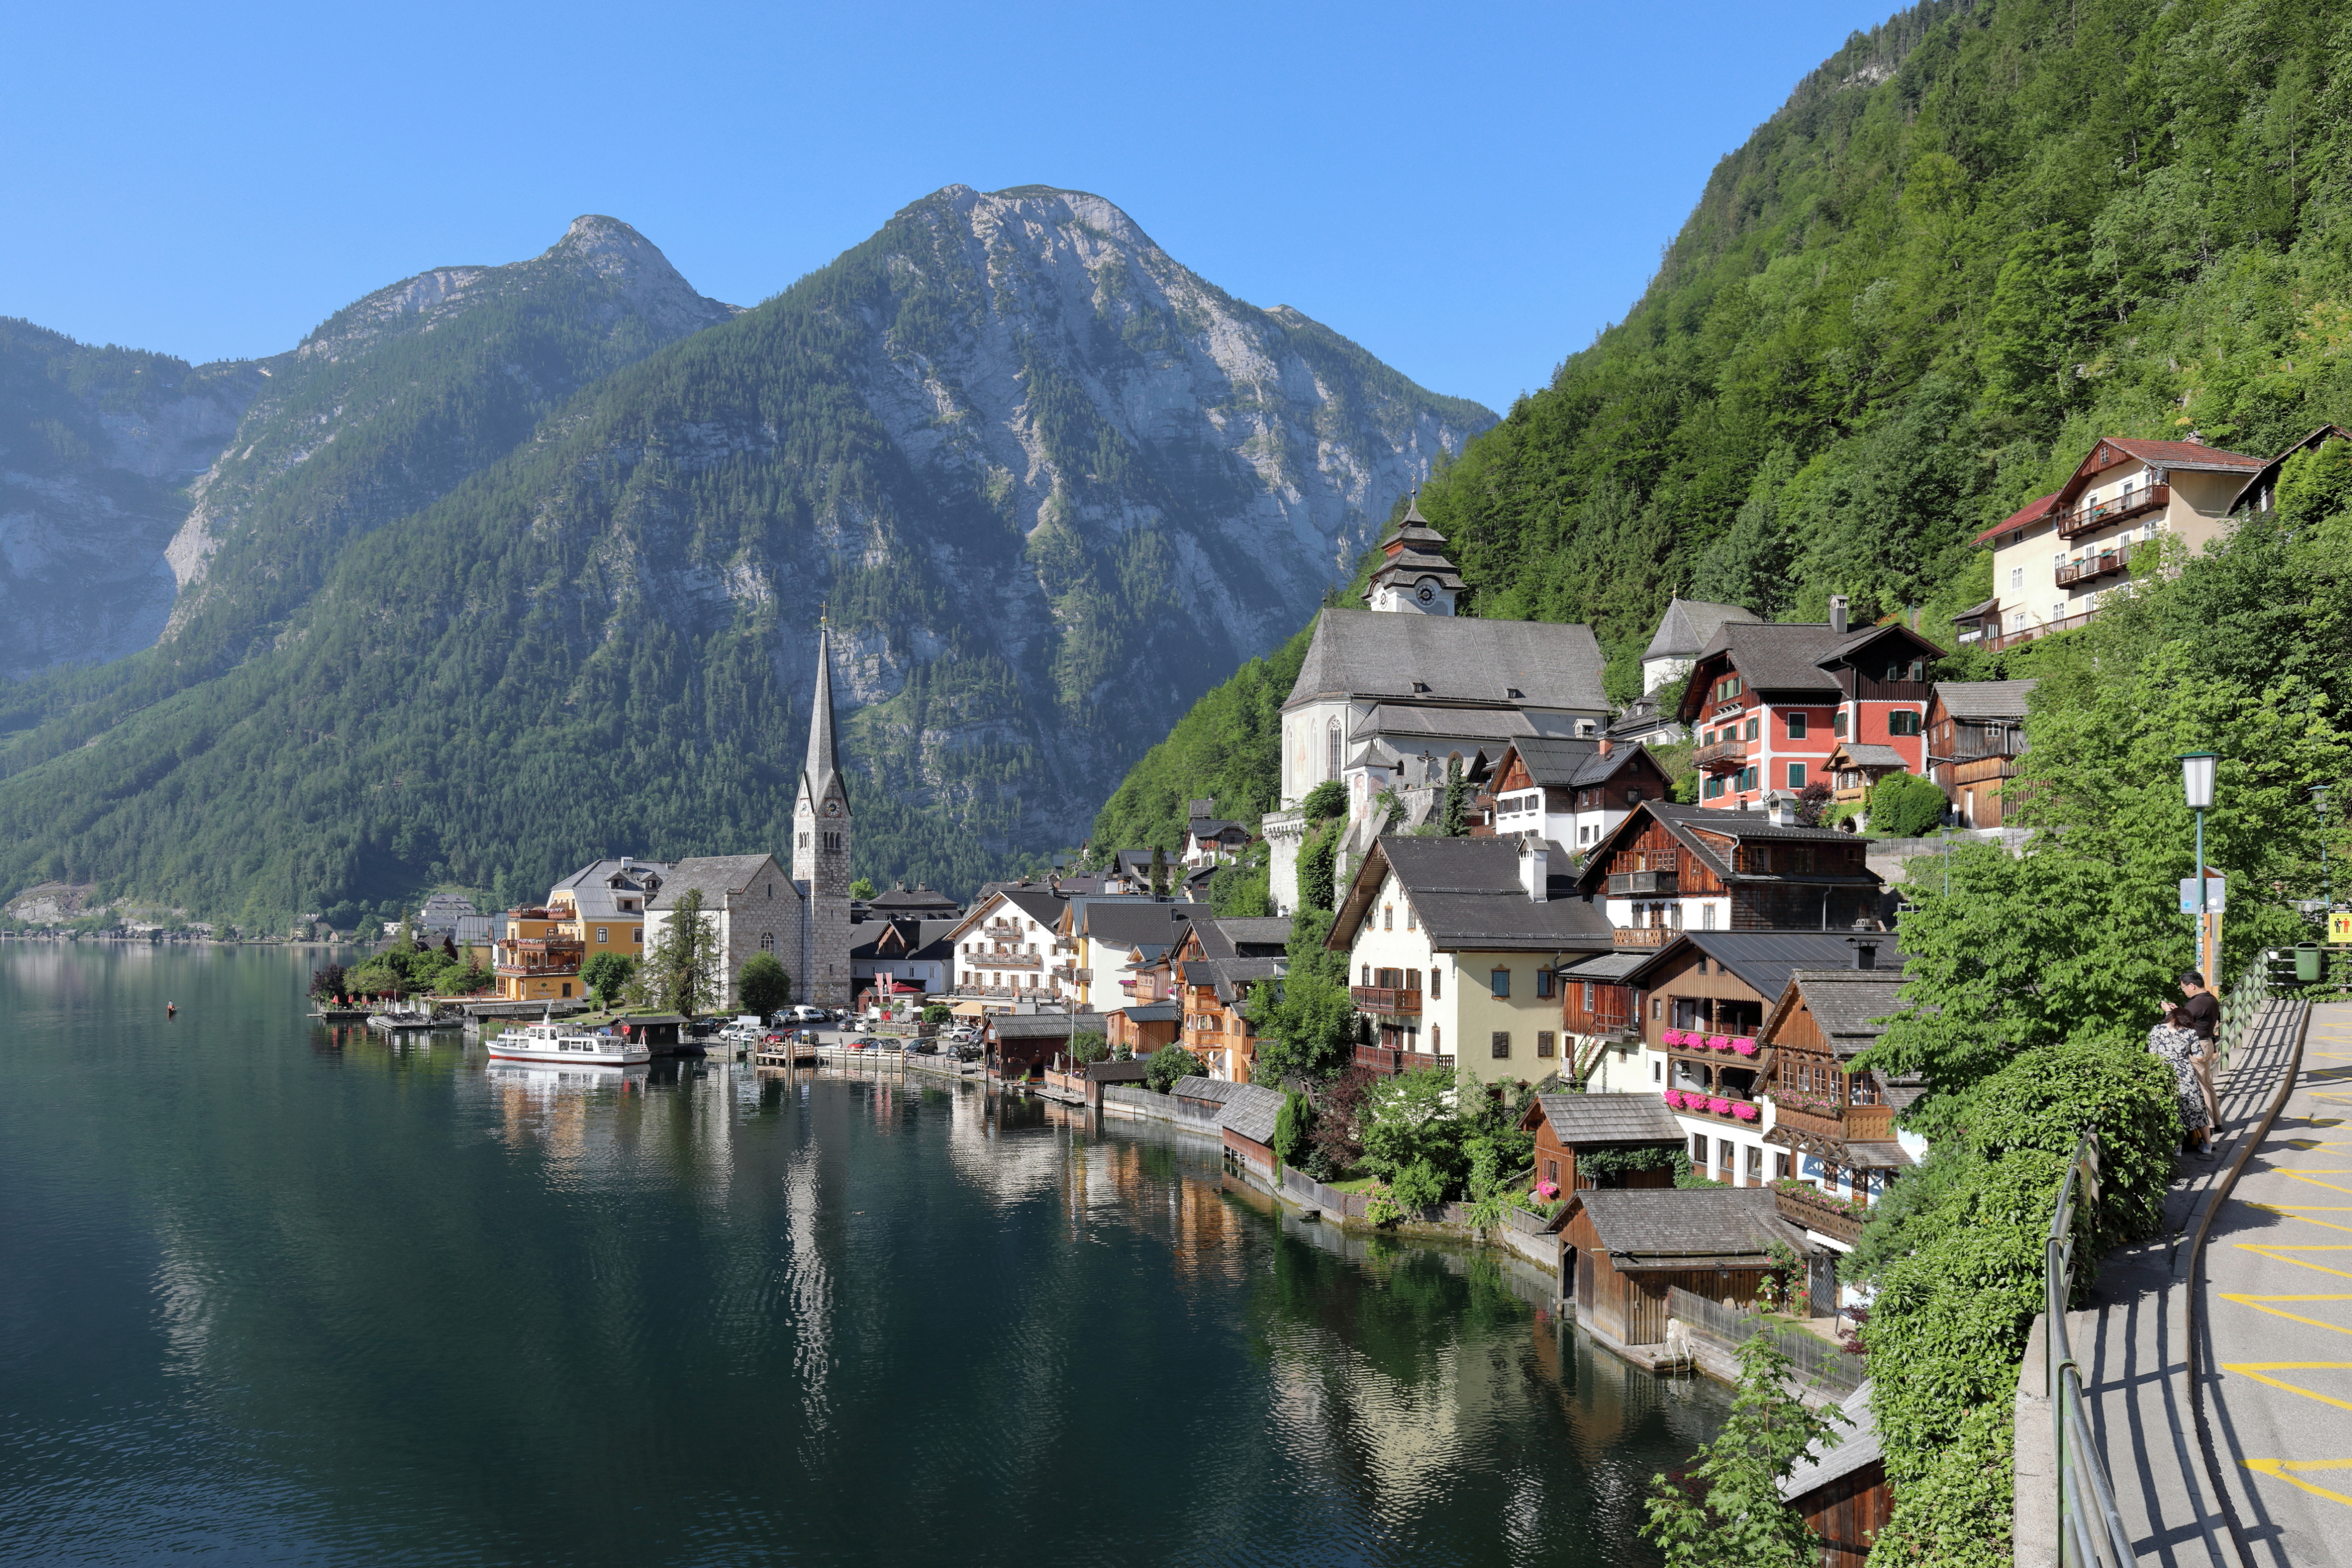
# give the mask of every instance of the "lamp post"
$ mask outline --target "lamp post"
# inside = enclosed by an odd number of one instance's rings
[[[2213,805],[2216,754],[2206,751],[2181,754],[2185,800],[2195,817],[2195,860],[2192,870],[2197,889],[2199,967],[2202,973],[2211,967],[2207,951],[2210,917],[2203,851],[2203,814]],[[2208,972],[2204,979],[2210,987],[2219,977]]]

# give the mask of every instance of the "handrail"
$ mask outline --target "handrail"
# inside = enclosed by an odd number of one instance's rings
[[[2265,965],[2257,962],[2247,966],[2223,997],[2214,1046],[2213,1072],[2218,1076],[2227,1070],[2235,1051],[2273,995]]]
[[[2085,1412],[2082,1382],[2066,1328],[2066,1310],[2072,1293],[2076,1197],[2095,1204],[2098,1196],[2099,1150],[2096,1131],[2084,1131],[2064,1173],[2045,1250],[2045,1348],[2048,1358],[2046,1387],[2052,1401],[2057,1480],[2058,1532],[2062,1559],[2068,1568],[2130,1568],[2136,1559]]]

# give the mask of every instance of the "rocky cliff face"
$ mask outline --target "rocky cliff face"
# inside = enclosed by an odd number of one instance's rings
[[[187,577],[170,636],[100,700],[60,703],[0,746],[0,878],[75,879],[205,912],[350,910],[441,880],[530,897],[589,854],[784,850],[820,606],[830,606],[861,872],[964,889],[1025,856],[1073,844],[1125,768],[1210,684],[1299,625],[1435,459],[1494,421],[1478,405],[1431,395],[1296,310],[1252,308],[1182,268],[1108,202],[1077,192],[946,189],[902,211],[873,238],[748,313],[702,300],[625,226],[590,219],[534,263],[412,278],[341,312],[269,373],[174,550]],[[175,801],[168,837],[147,802],[160,789]],[[97,803],[58,826],[58,792]]]
[[[229,439],[264,378],[244,364],[194,368],[167,356],[89,347],[26,323],[0,321],[0,675],[19,679],[56,665],[87,665],[121,658],[152,643],[164,626],[177,587],[163,552],[189,509],[185,487],[205,472]]]

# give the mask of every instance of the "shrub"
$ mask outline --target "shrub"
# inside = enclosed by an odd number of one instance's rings
[[[1152,1091],[1169,1093],[1176,1082],[1186,1077],[1199,1074],[1201,1063],[1182,1047],[1171,1044],[1155,1052],[1147,1060],[1147,1085]]]
[[[1311,788],[1301,801],[1300,811],[1307,821],[1318,822],[1341,816],[1348,810],[1344,786],[1338,780],[1327,780]]]
[[[1403,1210],[1415,1213],[1435,1207],[1444,1200],[1447,1181],[1437,1169],[1425,1160],[1415,1160],[1398,1170],[1390,1183],[1390,1193],[1397,1205]]]
[[[940,1026],[951,1023],[955,1016],[951,1007],[943,1004],[932,1004],[924,1006],[919,1020],[926,1025]]]
[[[1109,1046],[1106,1036],[1099,1032],[1088,1031],[1072,1036],[1067,1053],[1070,1061],[1079,1065],[1087,1065],[1108,1059],[1109,1053]]]
[[[1643,1535],[1660,1548],[1666,1568],[1711,1568],[1736,1563],[1747,1568],[1811,1568],[1821,1560],[1822,1543],[1800,1514],[1781,1501],[1777,1488],[1811,1445],[1831,1447],[1839,1438],[1832,1423],[1843,1418],[1811,1409],[1787,1387],[1793,1363],[1769,1331],[1750,1334],[1738,1352],[1743,1371],[1728,1419],[1716,1439],[1701,1449],[1693,1466],[1679,1479],[1654,1476]]]
[[[2156,1232],[2181,1135],[2170,1068],[2145,1051],[2095,1041],[2026,1051],[1969,1093],[1964,1112],[1972,1145],[1985,1157],[1995,1160],[2013,1151],[2032,1150],[2062,1158],[2070,1157],[2083,1131],[2095,1128],[2100,1135],[2102,1190],[2092,1246],[2094,1257]],[[2041,1226],[2055,1198],[2054,1180]]]
[[[1905,773],[1885,774],[1870,791],[1867,803],[1872,829],[1898,837],[1911,837],[1922,836],[1940,824],[1948,804],[1940,789],[1929,779]]]
[[[1283,1107],[1277,1116],[1272,1150],[1276,1158],[1285,1165],[1297,1165],[1308,1146],[1307,1131],[1311,1118],[1311,1110],[1304,1096],[1294,1090],[1286,1090]]]

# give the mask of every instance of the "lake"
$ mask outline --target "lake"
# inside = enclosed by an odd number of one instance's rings
[[[0,963],[0,1561],[53,1563],[1649,1563],[1634,1534],[1646,1480],[1713,1435],[1728,1391],[1633,1373],[1539,1311],[1496,1254],[1374,1242],[1276,1215],[1262,1195],[1231,1192],[1213,1143],[926,1080],[773,1075],[687,1059],[596,1079],[491,1065],[452,1035],[401,1048],[311,1023],[300,997],[320,951],[8,943]]]

